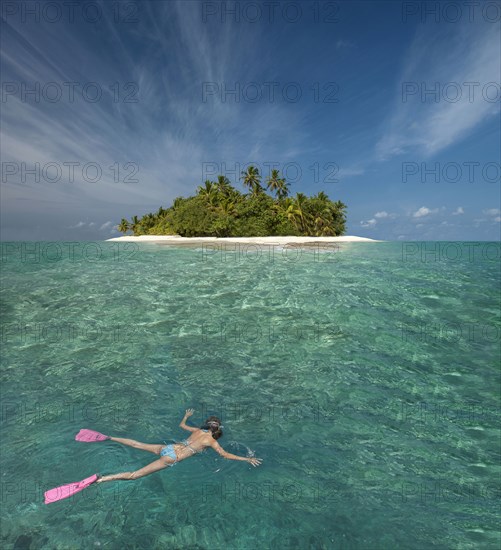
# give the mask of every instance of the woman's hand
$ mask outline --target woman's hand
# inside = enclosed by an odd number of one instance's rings
[[[262,460],[262,459],[251,457],[253,458],[248,458],[247,461],[255,467],[259,466],[261,464]]]
[[[186,409],[185,414],[179,425],[182,428],[186,430],[191,432],[195,432],[198,431],[198,428],[192,427],[187,425],[186,422],[187,418],[193,415],[194,411],[194,409]]]

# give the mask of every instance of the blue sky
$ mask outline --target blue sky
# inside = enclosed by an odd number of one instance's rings
[[[170,205],[176,196],[190,196],[205,179],[223,172],[238,186],[233,173],[252,163],[260,167],[265,177],[272,166],[286,171],[293,192],[315,193],[320,190],[348,205],[348,234],[390,240],[498,240],[500,236],[500,191],[501,133],[500,100],[501,42],[499,13],[480,4],[472,14],[462,2],[447,2],[458,10],[428,14],[422,2],[281,2],[271,18],[269,2],[260,3],[260,16],[253,2],[239,2],[236,14],[224,13],[218,2],[158,1],[136,3],[99,2],[79,3],[72,15],[63,5],[59,14],[42,2],[3,3],[2,12],[1,64],[2,240],[95,240],[118,235],[114,227],[123,216],[141,215]],[[38,14],[25,8],[38,3]]]

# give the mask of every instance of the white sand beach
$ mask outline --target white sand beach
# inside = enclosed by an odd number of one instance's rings
[[[303,244],[307,245],[316,244],[366,242],[383,242],[368,238],[355,236],[323,237],[287,236],[247,237],[228,237],[224,238],[210,237],[183,237],[176,235],[144,235],[140,236],[125,236],[108,239],[106,241],[131,242],[143,242],[169,244],[177,245],[182,244],[224,243],[269,244],[281,245],[294,244]]]

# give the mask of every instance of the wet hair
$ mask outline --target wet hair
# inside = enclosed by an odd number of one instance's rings
[[[220,419],[215,416],[211,416],[206,419],[205,424],[200,428],[202,429],[209,430],[211,433],[213,438],[216,440],[223,436],[222,428]]]

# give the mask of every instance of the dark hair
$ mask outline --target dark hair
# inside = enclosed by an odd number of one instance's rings
[[[223,436],[223,433],[221,429],[221,422],[219,418],[215,416],[210,416],[205,420],[205,425],[201,426],[201,429],[205,429],[211,431],[212,437],[216,440]]]

